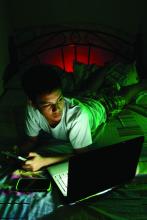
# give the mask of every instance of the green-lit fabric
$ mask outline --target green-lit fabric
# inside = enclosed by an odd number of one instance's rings
[[[88,115],[90,127],[91,128],[91,132],[92,136],[93,136],[95,132],[100,125],[106,121],[106,114],[105,107],[98,101],[100,100],[95,100],[91,98],[83,98],[75,99],[76,98],[72,99],[73,104],[81,105],[80,106],[82,111],[87,115]]]
[[[147,161],[139,161],[137,168],[136,175],[140,174],[139,175],[147,174]]]

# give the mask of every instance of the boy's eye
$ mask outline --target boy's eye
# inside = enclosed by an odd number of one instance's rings
[[[62,101],[63,99],[63,97],[59,98],[58,102]]]
[[[47,105],[42,106],[42,108],[48,108],[46,107],[50,108],[52,105],[51,104],[47,104]]]
[[[53,106],[63,101],[63,97],[60,97],[56,103],[56,104],[45,104],[40,106],[42,109],[49,108],[49,109],[53,107],[51,106]]]

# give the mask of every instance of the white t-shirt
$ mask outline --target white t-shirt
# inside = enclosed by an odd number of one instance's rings
[[[45,117],[36,109],[32,106],[28,104],[26,111],[26,123],[25,130],[27,135],[30,136],[38,136],[38,135],[41,129],[42,130],[50,134],[55,138],[57,139],[70,141],[70,142],[74,149],[85,147],[91,144],[92,144],[92,137],[94,134],[98,126],[99,126],[106,121],[106,113],[105,109],[101,103],[100,102],[93,99],[84,99],[81,101],[77,99],[73,98],[72,99],[66,98],[64,98],[65,102],[64,108],[61,120],[57,126],[53,128],[51,127]]]

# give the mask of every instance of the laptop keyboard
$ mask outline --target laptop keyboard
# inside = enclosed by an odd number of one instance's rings
[[[65,193],[67,193],[67,189],[68,177],[68,172],[67,171],[62,173],[61,173],[54,176],[54,177],[59,185],[60,185]]]

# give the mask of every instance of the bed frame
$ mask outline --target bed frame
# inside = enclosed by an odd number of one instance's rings
[[[139,48],[138,34],[133,36],[133,35],[123,32],[117,29],[110,28],[103,26],[74,26],[65,25],[61,26],[50,26],[29,28],[16,30],[9,38],[10,64],[4,76],[4,84],[16,73],[20,71],[20,69],[24,68],[29,65],[40,63],[46,63],[55,65],[60,67],[68,72],[73,72],[73,61],[81,62],[87,64],[96,64],[99,66],[104,66],[108,62],[113,60],[117,61],[118,60],[125,62],[131,62],[135,59],[138,67],[139,65],[138,61],[140,56],[138,48]]]

